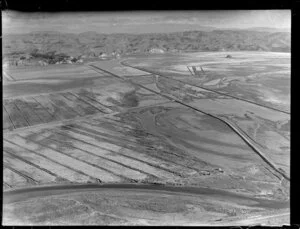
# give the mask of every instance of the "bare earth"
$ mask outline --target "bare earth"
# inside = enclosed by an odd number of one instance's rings
[[[289,224],[289,138],[289,87],[275,88],[276,82],[283,81],[282,86],[289,84],[289,55],[277,53],[231,53],[237,59],[222,60],[222,53],[204,53],[184,54],[180,57],[160,56],[94,62],[84,65],[67,65],[36,67],[26,67],[4,70],[9,75],[3,83],[3,116],[4,142],[3,149],[4,161],[3,180],[4,196],[3,225],[188,225],[250,225],[254,224],[273,225]],[[197,64],[201,63],[207,73],[206,78],[192,76],[184,66]],[[265,157],[267,162],[241,137],[226,122],[237,128]],[[219,77],[226,83],[221,87]],[[264,85],[256,91],[258,83]],[[152,185],[147,188],[138,188],[144,185]],[[232,83],[238,76],[242,79]],[[229,97],[219,92],[238,97]],[[277,90],[274,98],[272,89]],[[87,184],[98,185],[91,188]],[[51,186],[49,191],[43,187]],[[245,76],[240,73],[249,71]],[[252,83],[246,83],[248,78]]]

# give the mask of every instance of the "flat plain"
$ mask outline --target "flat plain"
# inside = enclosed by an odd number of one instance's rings
[[[232,52],[233,59],[226,59],[224,53],[202,53],[184,54],[175,58],[168,54],[89,63],[85,65],[74,65],[31,67],[10,69],[8,73],[14,80],[3,81],[4,164],[3,177],[4,201],[3,222],[7,225],[21,224],[32,225],[88,224],[123,225],[200,225],[251,224],[277,214],[276,222],[272,219],[262,222],[267,225],[288,223],[289,205],[289,122],[288,86],[276,93],[281,99],[279,103],[265,99],[272,94],[262,97],[261,92],[271,90],[278,80],[284,81],[283,85],[288,85],[289,57],[281,53]],[[191,75],[186,66],[197,66],[200,62],[208,75]],[[237,84],[241,94],[231,94],[232,90]],[[253,149],[253,145],[263,153],[265,160]],[[241,75],[237,69],[242,66],[242,73],[248,68],[248,74]],[[254,90],[256,84],[264,85],[262,90]],[[220,83],[221,74],[225,87],[219,87]],[[244,83],[253,76],[253,84]],[[270,66],[272,62],[278,67]],[[253,221],[247,219],[254,216]]]

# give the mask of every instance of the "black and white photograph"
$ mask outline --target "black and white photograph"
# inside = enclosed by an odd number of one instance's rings
[[[3,135],[3,191],[2,226],[108,225],[123,226],[249,226],[253,225],[272,226],[290,225],[290,121],[291,75],[291,9],[191,10],[155,10],[26,12],[8,9],[2,11],[2,93]]]

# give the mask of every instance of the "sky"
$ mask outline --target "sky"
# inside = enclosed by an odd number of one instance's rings
[[[3,33],[28,33],[36,31],[53,31],[71,33],[79,33],[91,31],[99,33],[147,33],[174,32],[192,30],[208,30],[212,27],[219,29],[245,29],[255,27],[267,27],[280,29],[285,28],[290,29],[291,25],[291,10],[236,10],[232,11],[148,11],[104,12],[62,13],[24,13],[13,11],[2,11],[2,28]]]

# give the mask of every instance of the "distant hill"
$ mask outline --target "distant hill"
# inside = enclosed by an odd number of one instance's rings
[[[5,58],[10,57],[14,57],[18,58],[23,55],[54,53],[63,54],[74,57],[86,56],[91,57],[98,56],[104,53],[109,54],[114,52],[119,54],[138,53],[147,53],[152,49],[161,49],[167,52],[188,51],[186,52],[199,51],[239,51],[243,50],[260,51],[290,52],[291,42],[291,33],[287,32],[254,31],[244,30],[214,30],[212,31],[195,31],[168,33],[134,34],[102,34],[95,32],[88,32],[77,34],[67,34],[56,32],[34,32],[27,34],[8,34],[3,36],[3,53]]]

